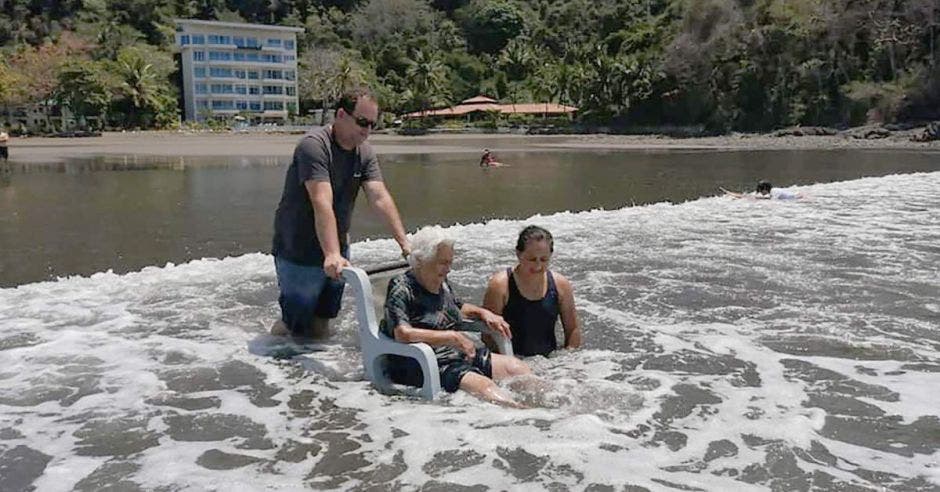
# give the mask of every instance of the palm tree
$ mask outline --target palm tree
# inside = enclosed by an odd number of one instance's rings
[[[450,96],[447,89],[449,81],[447,67],[440,59],[436,53],[417,50],[406,68],[406,79],[413,96],[413,102],[423,111],[436,104],[446,103]]]
[[[162,75],[154,65],[146,59],[139,49],[132,48],[123,50],[119,53],[115,68],[115,72],[119,82],[118,87],[119,91],[123,96],[125,109],[125,121],[138,126],[148,123],[155,114],[162,111],[166,98],[164,93],[164,86],[160,80]]]

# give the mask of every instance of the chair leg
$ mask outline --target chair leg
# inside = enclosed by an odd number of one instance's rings
[[[367,357],[364,357],[365,368],[367,377],[371,380],[372,384],[379,389],[385,391],[389,390],[393,384],[387,375],[384,365],[381,360],[385,354],[371,354]]]
[[[427,400],[433,400],[440,391],[440,376],[435,368],[433,372],[428,364],[427,359],[419,357],[417,359],[421,367],[424,379],[423,386],[421,392],[423,398]]]

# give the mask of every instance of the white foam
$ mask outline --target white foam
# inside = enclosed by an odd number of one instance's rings
[[[363,381],[351,314],[343,312],[337,335],[313,353],[282,362],[250,349],[278,314],[273,261],[263,253],[169,265],[123,275],[108,272],[0,290],[0,343],[18,345],[0,352],[0,429],[13,428],[23,436],[0,441],[0,451],[22,444],[53,457],[35,486],[40,490],[69,490],[98,467],[113,460],[135,462],[140,468],[125,477],[146,488],[284,490],[371,483],[360,475],[400,458],[405,468],[387,480],[414,487],[432,480],[537,491],[552,483],[577,489],[592,483],[664,488],[658,480],[711,490],[762,489],[721,471],[765,462],[777,447],[806,450],[818,441],[840,460],[835,467],[796,458],[802,471],[818,470],[863,486],[880,486],[851,473],[856,467],[939,483],[937,452],[904,455],[905,442],[894,452],[825,437],[826,409],[806,407],[812,392],[824,390],[824,382],[794,376],[786,365],[796,361],[898,394],[897,402],[863,395],[856,398],[908,423],[936,414],[935,373],[915,369],[911,363],[938,364],[940,352],[935,340],[940,255],[940,172],[867,179],[802,187],[813,199],[800,202],[752,202],[719,198],[607,211],[601,210],[452,226],[458,242],[452,281],[467,302],[479,302],[486,277],[513,262],[514,237],[524,224],[537,223],[551,229],[557,241],[553,268],[569,277],[575,285],[586,348],[531,362],[535,372],[551,385],[544,394],[518,394],[542,403],[542,409],[504,410],[460,393],[432,402],[379,394]],[[128,457],[81,455],[78,431],[90,421],[134,419],[159,438],[158,443]],[[273,447],[249,445],[239,432],[218,441],[174,441],[166,423],[171,416],[211,416],[234,415],[260,426]],[[312,469],[329,458],[331,437],[322,433],[348,434],[346,456],[362,454],[366,467],[310,477]],[[395,256],[391,239],[354,244],[356,261],[363,265],[385,263]],[[230,470],[211,470],[196,463],[201,455],[214,449],[263,461]],[[299,462],[275,459],[280,448],[293,442],[320,445],[320,453]],[[213,399],[213,407],[187,409],[154,403],[169,398]],[[735,454],[702,461],[717,440],[735,445]],[[444,455],[458,451],[468,461],[460,467]],[[676,394],[696,394],[691,402]],[[230,366],[236,374],[217,375]]]

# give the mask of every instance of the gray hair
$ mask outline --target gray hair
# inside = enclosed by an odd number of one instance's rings
[[[407,259],[411,267],[415,267],[435,258],[439,247],[443,245],[453,248],[456,241],[445,229],[439,226],[431,226],[420,229],[410,237],[411,253]]]

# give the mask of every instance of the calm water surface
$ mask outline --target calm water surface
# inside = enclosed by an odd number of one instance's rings
[[[0,186],[0,287],[77,274],[84,275],[109,270],[121,273],[164,263],[269,251],[274,209],[279,199],[287,163],[286,158],[249,159],[236,157],[214,158],[130,159],[126,157],[72,162],[57,172],[7,173]],[[735,189],[750,188],[758,178],[770,179],[778,187],[940,169],[938,154],[912,152],[838,151],[654,151],[539,151],[499,152],[500,159],[512,166],[498,169],[479,169],[474,154],[382,155],[383,171],[409,231],[426,224],[470,223],[495,218],[521,218],[557,212],[608,209],[666,201],[680,202],[717,193],[717,185]],[[359,203],[353,225],[353,240],[389,236],[366,204]]]

